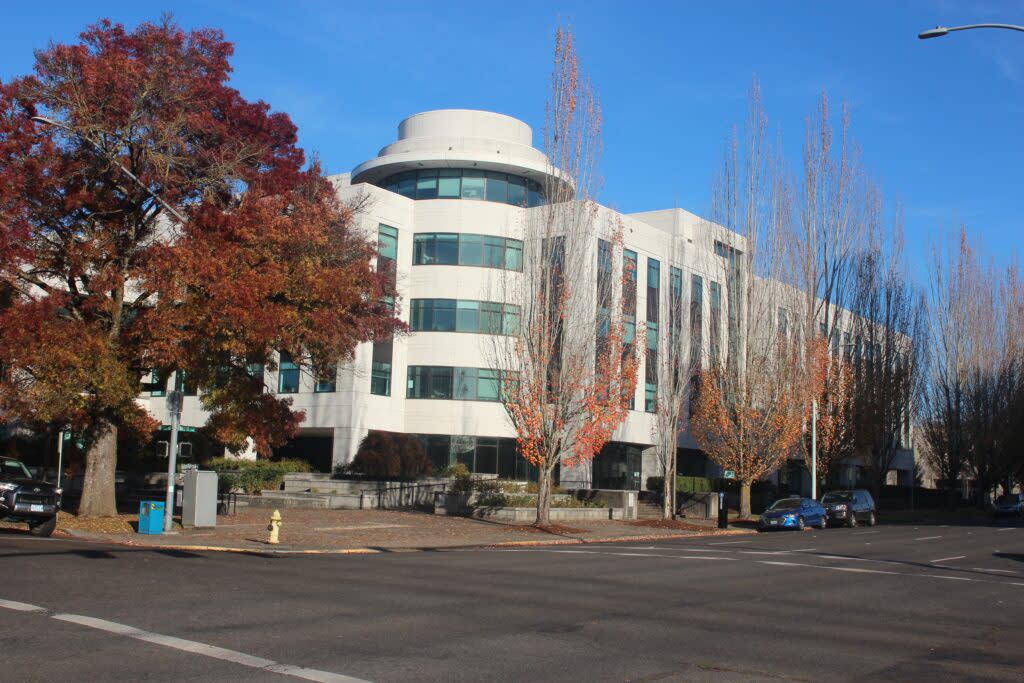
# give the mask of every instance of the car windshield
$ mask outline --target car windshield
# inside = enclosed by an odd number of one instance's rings
[[[848,502],[852,501],[852,494],[848,492],[838,492],[834,493],[829,493],[824,496],[822,500],[823,503],[833,503]]]
[[[0,460],[0,472],[3,476],[12,477],[32,478],[26,467],[18,460],[4,458]]]
[[[998,497],[995,504],[1001,505],[1005,505],[1016,504],[1019,499],[1017,494],[1003,494]]]
[[[801,498],[791,498],[789,499],[782,499],[775,502],[769,509],[774,510],[783,510],[800,508],[801,503]]]

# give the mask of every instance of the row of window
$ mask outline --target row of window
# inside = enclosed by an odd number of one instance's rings
[[[496,474],[503,479],[528,480],[536,481],[538,477],[538,470],[519,455],[516,438],[482,437],[454,435],[417,434],[435,468],[439,470],[453,464],[460,463],[464,465],[473,473],[488,474]],[[558,471],[556,466],[556,483]]]
[[[507,238],[474,234],[452,233],[417,233],[414,237],[413,265],[454,265],[477,266],[517,271],[522,271],[523,242],[519,240]]]
[[[519,306],[494,302],[488,302],[448,299],[412,299],[410,303],[410,326],[413,331],[447,331],[510,335],[518,334],[520,315]]]
[[[407,389],[407,398],[488,401],[499,401],[503,374],[508,378],[508,374],[494,369],[435,366],[410,366],[408,370]]]
[[[492,201],[524,207],[534,207],[543,204],[543,192],[539,183],[516,175],[471,169],[447,169],[425,169],[400,173],[386,177],[380,184],[384,188],[412,199],[468,199]]]
[[[276,393],[287,394],[298,393],[300,384],[300,367],[288,353],[281,351],[279,360],[278,379]],[[175,391],[180,391],[185,396],[198,396],[198,388],[195,383],[189,380],[185,371],[176,371],[174,379]],[[317,378],[314,384],[314,393],[332,393],[336,391],[336,385],[337,367],[330,369],[327,375]],[[154,370],[151,374],[151,382],[161,387],[150,391],[150,395],[154,397],[161,397],[166,395],[167,378]],[[255,363],[248,366],[248,372],[255,379],[263,383],[265,371],[264,364]]]

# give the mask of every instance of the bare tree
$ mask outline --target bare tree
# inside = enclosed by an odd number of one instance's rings
[[[610,255],[606,263],[598,264],[598,235],[606,236],[612,251],[621,252],[621,227],[592,201],[596,182],[596,164],[600,149],[600,108],[589,81],[580,74],[571,31],[557,31],[551,98],[547,108],[544,144],[549,166],[544,183],[545,204],[529,211],[524,231],[523,271],[520,277],[503,277],[504,301],[520,306],[520,324],[507,338],[494,337],[490,351],[496,366],[507,373],[500,399],[517,437],[521,455],[540,472],[536,523],[543,526],[549,522],[551,483],[556,466],[571,467],[593,458],[627,415],[629,398],[634,394],[637,364],[632,344],[628,342],[621,294],[622,278],[628,282],[631,274],[619,271]]]
[[[853,410],[856,446],[877,495],[902,448],[908,448],[914,412],[919,406],[927,357],[924,352],[926,341],[926,309],[923,295],[909,282],[902,265],[902,224],[899,209],[890,228],[884,226],[880,198],[870,208],[868,246],[858,259],[854,282],[853,305],[855,335],[850,359],[854,373]]]
[[[966,415],[967,388],[970,372],[981,338],[986,332],[980,328],[978,296],[984,288],[991,287],[992,283],[984,281],[978,267],[976,251],[969,241],[965,228],[960,228],[955,240],[949,240],[935,247],[931,272],[930,351],[929,376],[924,394],[922,430],[930,463],[950,490],[950,504],[955,502],[957,485],[968,464],[970,454],[966,430]]]
[[[754,81],[742,151],[735,135],[726,155],[724,167],[716,185],[709,232],[717,237],[714,250],[727,259],[726,300],[729,310],[728,353],[725,358],[711,350],[709,368],[702,375],[691,424],[694,439],[714,462],[734,472],[741,485],[740,516],[750,517],[750,485],[777,466],[793,450],[800,435],[803,373],[800,367],[801,353],[795,335],[786,334],[780,322],[780,310],[786,308],[788,287],[780,281],[784,252],[783,232],[791,219],[790,193],[779,162],[765,139],[766,118],[761,106],[759,87]],[[742,237],[737,241],[726,236],[730,230]]]

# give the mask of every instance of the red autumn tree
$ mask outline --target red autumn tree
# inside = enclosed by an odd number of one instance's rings
[[[84,31],[78,44],[52,46],[37,54],[35,73],[0,86],[0,287],[6,291],[0,321],[0,418],[71,425],[88,443],[81,514],[113,515],[117,434],[129,429],[145,436],[155,425],[135,399],[150,370],[183,370],[202,387],[213,435],[232,446],[252,435],[262,453],[290,438],[303,416],[290,410],[290,402],[265,393],[254,364],[274,365],[277,350],[286,351],[312,372],[322,372],[352,354],[356,344],[396,330],[400,325],[380,299],[383,289],[371,269],[372,244],[356,230],[350,208],[341,205],[317,165],[307,167],[290,119],[262,102],[248,102],[228,85],[232,47],[217,30],[183,31],[168,20],[132,30],[104,21]],[[30,120],[42,116],[59,125]]]

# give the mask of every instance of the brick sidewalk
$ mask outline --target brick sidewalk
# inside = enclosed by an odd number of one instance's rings
[[[344,549],[392,550],[446,548],[511,544],[594,542],[621,539],[674,537],[737,532],[716,530],[711,524],[686,523],[676,528],[659,528],[640,523],[619,521],[571,522],[552,532],[521,525],[412,512],[358,510],[282,510],[283,523],[279,546],[267,545],[270,509],[246,509],[233,516],[219,516],[216,529],[189,529],[172,535],[108,534],[79,531],[65,532],[75,537],[156,546],[196,546],[248,550],[309,551],[338,551]]]

